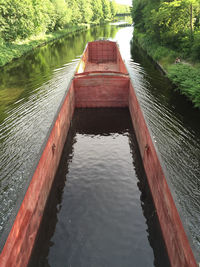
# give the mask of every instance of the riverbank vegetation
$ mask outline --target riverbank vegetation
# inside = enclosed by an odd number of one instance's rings
[[[123,5],[119,5],[113,0],[40,0],[0,0],[0,66],[2,66],[13,59],[18,57],[39,45],[73,32],[86,29],[89,25],[93,24],[94,25],[108,22],[112,20],[117,13],[126,13],[129,7]]]
[[[194,0],[134,0],[133,3],[132,15],[135,27],[134,34],[135,37],[144,50],[165,69],[169,78],[176,84],[178,90],[192,101],[196,107],[200,107],[200,0]],[[176,64],[174,63],[180,61],[180,63]]]

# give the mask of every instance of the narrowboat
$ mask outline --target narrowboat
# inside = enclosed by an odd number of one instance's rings
[[[68,132],[75,108],[124,107],[128,107],[131,115],[132,122],[136,135],[138,144],[149,186],[152,195],[171,266],[197,266],[197,264],[171,193],[151,136],[148,128],[126,67],[120,54],[118,46],[115,42],[104,40],[89,42],[86,47],[77,68],[73,78],[68,86],[67,90],[54,121],[53,122],[46,141],[42,148],[41,155],[37,162],[30,182],[17,213],[16,217],[4,243],[0,258],[0,267],[19,267],[28,265],[45,207],[59,163],[64,145]]]

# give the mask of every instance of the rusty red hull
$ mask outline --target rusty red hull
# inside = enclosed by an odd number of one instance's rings
[[[156,209],[171,266],[197,266],[196,262],[194,257],[180,218],[169,188],[147,126],[132,84],[116,43],[108,41],[97,41],[88,43],[78,67],[74,78],[71,82],[66,96],[61,107],[48,139],[25,196],[3,249],[0,256],[0,267],[16,267],[27,266],[29,261],[46,203],[53,181],[59,162],[75,107],[85,108],[90,107],[129,107],[130,112],[148,181]]]

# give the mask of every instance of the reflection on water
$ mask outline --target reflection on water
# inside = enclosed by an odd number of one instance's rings
[[[109,25],[102,27],[95,27],[83,33],[73,34],[66,39],[61,39],[52,44],[50,44],[38,49],[34,52],[32,54],[28,54],[27,56],[17,60],[1,69],[0,76],[0,104],[5,106],[9,105],[22,98],[28,98],[32,93],[35,94],[35,91],[32,89],[38,88],[45,82],[52,78],[53,73],[56,69],[61,67],[65,64],[70,62],[75,59],[81,55],[84,49],[87,42],[103,37],[110,38],[114,37],[117,31],[117,27],[112,27]],[[3,111],[6,113],[7,110],[2,110],[0,114],[0,118],[2,122]],[[17,92],[22,92],[18,94]]]
[[[82,33],[73,34],[68,38],[59,40],[52,44],[49,44],[36,50],[32,53],[2,68],[0,74],[0,233],[2,233],[4,227],[10,216],[13,211],[16,202],[20,197],[30,178],[30,173],[32,172],[33,164],[38,157],[42,143],[44,142],[46,135],[66,90],[70,79],[73,75],[78,60],[84,49],[87,42],[97,39],[101,37],[112,38],[117,31],[117,27],[107,25],[103,27],[97,27]]]
[[[134,61],[129,61],[129,68],[134,85],[136,91],[146,119],[153,136],[164,166],[166,175],[177,206],[182,219],[185,225],[190,237],[192,236],[193,241],[197,251],[200,250],[200,186],[200,179],[200,114],[199,110],[193,108],[191,104],[187,102],[186,98],[180,95],[172,89],[172,87],[168,80],[162,75],[143,51],[133,42],[132,45],[132,57]]]
[[[77,109],[75,113],[69,135],[67,140],[48,204],[45,213],[39,235],[29,267],[51,266],[98,267],[107,266],[112,267],[131,266],[169,266],[154,209],[150,195],[146,187],[147,183],[137,146],[128,109]]]

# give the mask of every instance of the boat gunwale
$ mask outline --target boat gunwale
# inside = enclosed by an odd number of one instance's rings
[[[121,77],[121,78],[123,77],[130,78],[129,74],[125,74],[121,72],[104,71],[103,71],[95,71],[91,72],[86,72],[75,74],[74,79],[77,79],[85,77],[105,76],[116,77]]]

